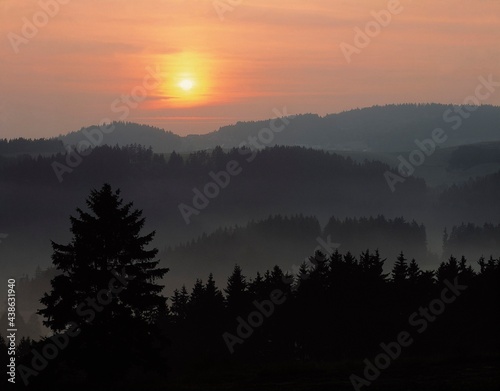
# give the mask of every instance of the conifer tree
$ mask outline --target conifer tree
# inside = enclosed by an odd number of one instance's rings
[[[205,295],[208,306],[212,306],[223,307],[224,301],[223,295],[217,287],[212,273],[210,273],[205,288]]]
[[[40,302],[46,307],[38,312],[46,318],[44,324],[56,332],[65,330],[71,322],[82,323],[82,307],[90,300],[95,299],[103,309],[96,309],[96,316],[88,316],[83,319],[86,323],[105,324],[111,320],[134,319],[149,324],[153,322],[160,307],[165,305],[165,299],[159,295],[163,287],[155,282],[164,276],[168,269],[158,267],[159,261],[154,259],[158,249],[144,249],[153,239],[155,231],[140,237],[140,232],[145,222],[141,211],[132,209],[133,203],[124,204],[120,196],[120,190],[113,192],[109,184],[105,184],[101,190],[93,190],[86,203],[90,213],[77,208],[79,217],[70,217],[73,238],[69,244],[63,245],[52,242],[54,252],[52,256],[53,263],[61,273],[52,279],[52,291],[44,296]]]
[[[46,307],[37,312],[45,317],[44,324],[57,333],[65,333],[70,329],[79,330],[78,337],[73,338],[69,346],[57,359],[65,368],[71,361],[71,369],[82,369],[90,378],[111,378],[124,374],[131,365],[150,370],[162,367],[161,351],[167,342],[156,323],[163,318],[167,309],[165,298],[160,295],[163,286],[156,283],[169,269],[158,267],[159,260],[154,260],[158,249],[145,249],[153,239],[155,231],[141,237],[141,231],[145,222],[141,211],[132,209],[133,203],[124,204],[119,190],[113,191],[108,183],[99,190],[93,190],[86,202],[89,212],[77,209],[78,217],[70,216],[72,238],[69,244],[63,245],[52,242],[53,251],[52,260],[59,273],[51,280],[52,290],[44,295],[40,302]],[[59,370],[55,362],[55,371]]]
[[[413,258],[408,267],[408,278],[410,282],[410,283],[415,284],[419,281],[419,279],[422,274],[422,272],[419,267],[415,259],[414,260]]]
[[[394,265],[392,271],[392,279],[395,284],[401,284],[405,282],[407,280],[408,276],[409,266],[408,268],[407,260],[404,256],[403,252],[401,252],[397,259],[397,260]]]
[[[179,320],[185,320],[187,313],[187,308],[189,299],[189,295],[185,285],[183,285],[180,291],[177,289],[174,290],[174,294],[171,299],[172,300],[171,311],[177,318]]]
[[[235,265],[233,272],[229,277],[227,283],[227,287],[223,290],[226,294],[226,300],[229,313],[233,315],[245,310],[248,304],[249,295],[248,288],[248,284],[240,266],[239,265]]]

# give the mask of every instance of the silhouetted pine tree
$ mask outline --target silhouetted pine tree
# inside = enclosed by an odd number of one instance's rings
[[[227,287],[223,290],[226,294],[226,302],[229,316],[236,316],[248,309],[250,298],[248,288],[248,284],[240,266],[239,265],[235,265],[233,272],[228,278],[227,283]]]
[[[264,279],[259,271],[258,273],[257,271],[255,279],[252,280],[248,285],[248,290],[251,297],[257,300],[262,300],[265,296],[265,284]]]
[[[471,281],[475,275],[476,274],[472,268],[471,265],[467,265],[467,261],[465,257],[463,256],[462,256],[459,262],[459,272],[461,280],[465,283]]]
[[[154,323],[165,310],[165,299],[159,294],[164,287],[155,283],[169,270],[158,267],[159,260],[153,260],[157,253],[156,249],[148,250],[144,248],[153,240],[154,232],[141,237],[140,233],[145,223],[141,210],[132,210],[133,203],[124,204],[119,190],[114,192],[108,183],[99,190],[93,190],[87,201],[88,213],[78,208],[78,218],[70,216],[73,238],[68,245],[52,243],[54,251],[52,259],[60,274],[52,279],[52,291],[44,296],[40,302],[46,307],[38,312],[45,317],[44,324],[56,332],[64,331],[72,324],[77,324],[82,333],[71,346],[77,360],[88,372],[97,376],[104,370],[108,374],[125,371],[132,364],[149,366],[148,362],[154,359],[150,345],[158,333]]]
[[[206,333],[205,340],[206,350],[204,352],[207,358],[216,354],[220,354],[225,349],[222,338],[220,338],[224,331],[223,326],[224,328],[225,307],[224,298],[220,290],[216,286],[212,273],[210,273],[204,291],[204,318]]]
[[[381,259],[378,249],[372,255],[368,249],[360,255],[359,266],[362,272],[364,277],[364,281],[370,284],[380,284],[385,282],[387,278],[388,274],[383,274],[383,267],[386,259]]]
[[[16,349],[16,356],[20,358],[24,357],[30,353],[32,348],[33,342],[30,337],[22,337]]]
[[[408,279],[411,285],[415,285],[418,283],[419,279],[422,274],[422,272],[415,259],[412,259],[408,267]]]
[[[269,293],[274,290],[278,289],[284,293],[285,295],[289,295],[291,292],[293,277],[287,273],[284,273],[282,269],[277,265],[275,265],[270,273],[266,273],[265,280]]]
[[[196,280],[189,298],[188,305],[188,317],[192,320],[200,320],[203,309],[203,302],[205,294],[205,288],[201,279],[196,279]]]
[[[224,305],[224,297],[220,291],[217,287],[212,273],[210,273],[207,282],[205,289],[205,292],[207,303],[210,307],[218,307],[222,308]]]
[[[404,256],[403,252],[401,252],[397,259],[397,260],[394,265],[392,271],[392,280],[395,284],[400,285],[402,284],[408,279],[409,275],[409,269],[406,258]]]
[[[180,291],[177,289],[174,290],[174,294],[171,299],[172,300],[171,311],[174,316],[175,316],[177,320],[185,320],[187,315],[188,307],[189,295],[185,285],[183,285]]]
[[[459,275],[459,266],[456,258],[451,255],[447,262],[442,261],[438,268],[437,273],[437,279],[439,283],[442,283],[446,280],[454,281],[452,280]]]

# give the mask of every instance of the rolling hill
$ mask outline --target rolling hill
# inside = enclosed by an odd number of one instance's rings
[[[445,132],[448,140],[440,147],[449,147],[481,142],[500,141],[500,107],[486,105],[477,107],[465,118],[456,113],[454,106],[438,104],[405,104],[399,105],[377,106],[343,112],[322,117],[315,114],[304,114],[288,117],[284,130],[275,133],[270,142],[262,142],[263,137],[258,138],[260,130],[271,127],[271,120],[240,122],[203,135],[192,135],[181,137],[168,131],[150,126],[121,122],[113,123],[114,131],[102,135],[99,145],[122,146],[136,143],[152,148],[156,153],[185,152],[208,149],[221,146],[226,150],[237,146],[255,136],[263,146],[281,145],[298,146],[337,151],[363,151],[389,153],[412,150],[416,148],[415,141],[430,138],[433,130],[439,127]],[[83,140],[88,140],[88,134],[93,132],[94,126],[81,129],[59,137],[65,144],[75,145]],[[286,114],[286,109],[281,111]]]

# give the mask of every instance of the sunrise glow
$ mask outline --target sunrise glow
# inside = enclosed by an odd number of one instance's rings
[[[240,120],[267,119],[274,108],[286,106],[291,113],[315,113],[322,115],[378,104],[417,102],[460,103],[474,88],[480,75],[498,74],[499,1],[418,0],[400,0],[399,12],[392,14],[390,23],[368,41],[359,54],[352,51],[352,61],[348,64],[340,47],[342,43],[354,46],[357,32],[374,23],[374,13],[378,15],[388,8],[388,0],[361,0],[357,1],[317,0],[310,2],[299,0],[254,0],[223,8],[223,22],[210,1],[168,1],[144,0],[140,4],[128,1],[93,0],[60,4],[57,14],[47,17],[47,23],[37,22],[37,33],[25,39],[23,32],[34,30],[23,25],[43,12],[38,2],[23,0],[4,0],[0,6],[0,33],[4,38],[0,50],[2,72],[0,106],[0,137],[15,137],[19,134],[30,137],[53,136],[105,119],[118,120],[126,112],[128,121],[144,123],[173,131],[178,134],[207,133]],[[111,106],[114,101],[142,86],[147,67],[158,67],[162,80],[137,106],[133,103],[129,111],[114,112]],[[485,103],[500,104],[500,96],[496,94]]]

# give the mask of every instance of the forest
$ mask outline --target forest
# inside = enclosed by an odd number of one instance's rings
[[[18,369],[18,380],[32,389],[104,389],[241,390],[274,389],[278,390],[349,389],[400,390],[400,378],[421,379],[409,389],[478,389],[490,390],[497,381],[498,352],[500,247],[498,222],[500,189],[497,167],[500,162],[497,143],[491,141],[437,150],[426,166],[391,191],[383,174],[396,170],[392,158],[411,141],[403,133],[390,145],[383,145],[383,114],[393,111],[395,124],[426,112],[433,121],[443,107],[405,105],[342,113],[333,117],[296,116],[297,130],[317,121],[318,127],[308,142],[299,143],[304,134],[292,132],[289,141],[259,149],[238,146],[229,140],[252,135],[260,123],[240,123],[206,136],[181,138],[153,127],[118,122],[115,143],[80,149],[75,144],[93,128],[85,128],[61,138],[0,140],[1,275],[17,275]],[[371,121],[379,138],[365,139],[371,146],[341,144],[343,131],[353,136]],[[333,123],[337,129],[335,147],[316,149],[311,140],[325,136]],[[9,360],[9,334],[1,333],[0,348]],[[0,303],[0,325],[8,324],[7,303]],[[498,111],[484,106],[484,116],[495,116]],[[140,209],[121,203],[119,193]],[[183,211],[187,207],[197,207],[188,219]],[[412,136],[424,122],[407,129]],[[215,184],[219,186],[215,196],[207,196]],[[227,137],[224,148],[213,144]],[[437,372],[449,374],[437,382]],[[484,128],[485,141],[492,134]],[[145,134],[137,140],[138,129]]]
[[[484,369],[480,363],[492,361],[500,346],[498,331],[500,324],[498,301],[500,297],[500,259],[479,260],[479,270],[475,272],[464,258],[451,258],[434,271],[422,271],[414,259],[409,262],[401,253],[390,273],[383,273],[384,260],[378,252],[367,251],[359,257],[336,252],[329,257],[319,253],[302,265],[297,275],[287,274],[277,266],[249,278],[237,264],[225,284],[219,288],[211,275],[197,281],[189,290],[184,286],[176,290],[165,306],[155,314],[154,327],[157,340],[150,346],[130,335],[112,334],[106,344],[120,343],[127,360],[120,360],[114,344],[112,357],[103,355],[102,348],[85,353],[86,338],[94,338],[94,334],[80,336],[70,343],[77,345],[50,362],[46,370],[35,377],[27,377],[34,389],[50,383],[51,387],[75,387],[75,375],[88,387],[101,390],[114,385],[138,387],[147,379],[146,385],[164,385],[169,389],[186,389],[191,382],[204,389],[215,389],[219,386],[243,386],[248,381],[256,382],[253,387],[279,381],[267,376],[265,367],[277,362],[296,371],[296,375],[288,375],[288,380],[304,381],[312,379],[320,384],[334,385],[340,388],[352,375],[349,370],[362,376],[364,357],[372,360],[379,353],[381,344],[393,342],[401,330],[407,330],[416,340],[400,354],[405,362],[397,371],[412,371],[407,360],[422,360],[434,354],[442,358],[459,356],[464,365],[485,374],[484,383],[498,381],[498,374]],[[42,351],[50,339],[35,340],[23,338],[17,351],[20,362],[29,367],[33,361],[33,351]],[[453,303],[443,308],[429,306],[440,298],[447,282],[458,284],[464,289]],[[228,368],[241,370],[243,378],[229,380],[218,375]],[[109,383],[97,382],[103,367],[108,371],[106,377]],[[273,307],[268,304],[275,293],[280,291],[278,304]],[[422,378],[432,375],[432,370],[420,368]],[[86,359],[92,363],[91,367],[82,366]],[[1,340],[2,349],[6,355],[5,340]],[[113,360],[112,370],[105,360]],[[462,381],[460,373],[453,373]],[[196,380],[188,380],[196,374]],[[443,363],[435,363],[436,368]]]
[[[0,0],[0,196],[0,363],[4,366],[0,391],[490,391],[500,391],[500,28],[500,0],[200,0]]]
[[[54,271],[51,275],[51,287],[39,298],[45,326],[54,331],[52,336],[39,339],[23,337],[16,349],[20,377],[27,389],[108,389],[114,387],[133,389],[140,387],[172,389],[230,389],[244,386],[253,389],[282,382],[279,366],[287,370],[287,380],[305,388],[313,382],[324,388],[334,386],[338,389],[360,389],[381,376],[379,387],[392,390],[391,379],[413,370],[416,362],[424,385],[430,381],[436,368],[455,371],[451,374],[466,385],[468,379],[460,372],[466,368],[484,376],[481,385],[474,376],[475,387],[486,387],[499,379],[493,368],[498,359],[500,315],[500,258],[482,258],[474,265],[465,258],[450,257],[433,270],[423,270],[411,254],[400,253],[388,272],[385,264],[387,260],[378,250],[367,249],[358,256],[337,249],[328,254],[317,250],[294,272],[285,271],[277,265],[249,276],[237,263],[224,285],[217,284],[212,273],[200,276],[192,286],[176,288],[170,298],[162,295],[164,286],[157,283],[170,271],[156,257],[158,249],[148,248],[156,232],[142,235],[145,219],[142,211],[123,201],[120,191],[106,184],[99,190],[93,189],[84,209],[77,208],[77,216],[70,219],[73,238],[68,245],[52,243]],[[389,222],[380,217],[376,219],[347,220],[343,223],[331,218],[328,227],[379,224],[404,225],[402,221]],[[3,336],[0,343],[6,366],[9,361],[8,344]],[[423,368],[421,362],[432,357],[442,358],[429,368]],[[460,356],[460,365],[448,369],[448,357]],[[271,228],[281,218],[273,218],[266,223]],[[418,236],[423,228],[409,223]],[[228,378],[224,375],[229,369],[239,375]],[[440,383],[433,382],[433,389],[439,389]],[[450,237],[458,236],[459,226]],[[391,375],[383,377],[386,369]]]

